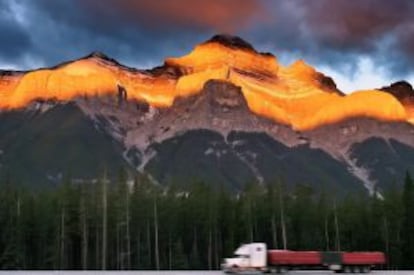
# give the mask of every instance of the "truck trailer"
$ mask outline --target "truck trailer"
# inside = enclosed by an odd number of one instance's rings
[[[334,271],[338,273],[368,273],[373,268],[380,267],[386,263],[385,254],[381,252],[350,252],[328,251],[303,251],[281,250],[268,250],[265,243],[252,243],[241,245],[234,253],[235,257],[231,258],[226,258],[222,264],[222,270],[226,273],[241,273],[250,272],[273,273],[283,273],[293,269],[326,269]]]

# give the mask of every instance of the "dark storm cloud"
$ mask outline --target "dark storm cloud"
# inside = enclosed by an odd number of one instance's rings
[[[207,39],[216,32],[229,32],[240,35],[260,49],[275,50],[276,55],[288,53],[317,65],[328,65],[350,71],[360,57],[365,55],[370,57],[377,66],[383,67],[395,74],[401,74],[413,71],[414,53],[414,0],[291,0],[287,1],[259,0],[64,0],[0,0],[0,33],[1,37],[0,52],[0,60],[26,67],[36,64],[50,66],[65,60],[79,57],[95,50],[102,51],[130,65],[157,65],[167,56],[185,54],[197,43]]]
[[[398,34],[398,28],[404,27],[412,21],[413,8],[412,1],[402,0],[385,1],[371,0],[350,1],[340,0],[334,1],[322,0],[318,0],[308,3],[302,0],[298,2],[304,10],[304,21],[309,29],[317,40],[329,46],[341,49],[348,49],[371,50],[375,48],[376,41],[393,32]]]
[[[29,37],[24,29],[20,26],[15,24],[16,18],[13,17],[13,14],[8,4],[5,0],[0,0],[0,32],[1,36],[0,51],[0,60],[4,62],[13,62],[17,59],[19,59],[28,51],[30,51],[31,46],[31,42]]]
[[[274,12],[275,21],[272,26],[266,26],[257,32],[262,41],[272,37],[276,48],[287,51],[296,51],[314,62],[340,66],[349,65],[363,55],[368,55],[380,66],[387,68],[391,73],[401,73],[413,70],[414,54],[414,1],[408,0],[360,0],[356,1],[350,0],[296,0],[292,1],[281,1],[276,4]]]
[[[33,45],[29,52],[35,59],[39,59],[46,65],[53,65],[67,59],[77,58],[96,50],[102,51],[130,64],[145,64],[154,60],[159,62],[162,55],[167,54],[169,48],[173,54],[182,46],[182,42],[187,40],[190,33],[186,32],[174,36],[173,29],[165,31],[161,30],[155,32],[136,23],[126,18],[122,13],[109,11],[89,11],[80,0],[65,0],[49,1],[45,0],[33,1],[16,1],[20,4],[24,14],[25,21],[24,26],[31,39]],[[175,38],[177,42],[172,44]]]
[[[254,15],[261,15],[265,14],[263,7],[258,0],[212,0],[208,1],[202,0],[172,0],[164,1],[142,0],[109,0],[105,1],[95,0],[85,0],[84,3],[92,10],[99,10],[105,12],[117,10],[129,17],[131,19],[140,23],[145,24],[149,27],[156,27],[167,28],[171,26],[179,26],[185,29],[194,28],[214,30],[219,32],[228,31],[234,31],[246,26]],[[262,17],[256,17],[255,20],[262,20]]]
[[[259,2],[252,0],[239,1],[235,0],[190,0],[148,1],[140,0],[133,1],[121,0],[39,0],[35,1],[23,0],[6,0],[10,6],[18,6],[17,10],[24,15],[25,22],[14,22],[15,25],[24,28],[32,43],[32,47],[26,52],[33,57],[25,60],[41,61],[42,65],[50,66],[66,59],[77,58],[90,52],[96,50],[102,51],[130,65],[158,65],[165,56],[182,54],[190,50],[195,44],[207,39],[216,32],[230,31],[235,32],[248,26],[250,21],[261,12]],[[30,67],[34,61],[24,65],[16,59],[22,67]],[[8,52],[3,50],[0,55]]]

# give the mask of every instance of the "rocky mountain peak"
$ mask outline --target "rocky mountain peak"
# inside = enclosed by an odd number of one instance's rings
[[[216,43],[220,44],[231,49],[237,49],[246,51],[264,56],[274,57],[275,56],[271,53],[258,52],[250,43],[241,38],[240,37],[228,34],[217,34],[202,44]]]
[[[133,71],[136,69],[130,68],[120,63],[115,59],[111,57],[110,57],[104,53],[99,51],[94,51],[82,59],[90,59],[109,64],[119,67],[121,67],[129,71]]]
[[[276,58],[259,53],[250,44],[239,37],[228,35],[216,35],[202,45],[198,45],[189,54],[179,57],[167,58],[163,66],[150,70],[144,71],[124,66],[101,52],[94,52],[80,60],[70,61],[48,69],[29,72],[15,81],[2,81],[3,99],[0,103],[0,108],[18,108],[26,106],[32,101],[38,98],[46,99],[53,98],[63,101],[67,101],[77,97],[87,95],[91,96],[111,94],[116,94],[116,84],[120,82],[128,93],[128,100],[144,99],[153,107],[171,107],[176,98],[192,96],[202,92],[207,88],[226,92],[214,93],[214,98],[220,97],[219,104],[242,104],[241,100],[235,100],[235,94],[227,94],[228,87],[222,88],[230,82],[241,89],[246,104],[251,112],[274,121],[289,125],[295,129],[304,131],[362,115],[388,121],[400,121],[407,120],[405,107],[388,93],[371,90],[344,96],[337,89],[334,81],[303,61],[299,61],[287,67],[278,63]],[[208,83],[211,79],[223,81],[219,85]],[[393,86],[404,87],[408,86],[403,84]],[[383,108],[376,108],[379,103]]]
[[[107,55],[102,52],[98,51],[94,51],[88,55],[87,58],[95,58],[107,60],[111,60],[113,58],[108,57]]]
[[[414,100],[414,91],[412,85],[406,81],[399,81],[394,83],[393,83],[389,86],[387,86],[380,89],[383,91],[385,91],[390,93],[400,100],[408,100],[406,99]]]
[[[341,91],[338,88],[335,82],[332,78],[321,73],[319,73],[317,77],[320,83],[321,87],[325,88],[325,89],[337,94],[341,96],[342,96],[346,95]]]
[[[26,72],[21,71],[5,70],[0,70],[0,77],[7,77],[20,76],[24,74]]]
[[[257,52],[252,45],[241,38],[240,37],[227,34],[217,34],[219,35],[215,35],[210,39],[205,42],[206,43],[218,43],[222,45],[230,48],[246,50],[250,51]]]

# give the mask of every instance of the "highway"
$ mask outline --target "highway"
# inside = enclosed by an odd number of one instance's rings
[[[66,275],[129,275],[194,275],[223,275],[222,271],[0,271],[0,275]],[[337,274],[330,271],[289,271],[286,275],[322,275]],[[367,274],[376,275],[414,275],[414,270],[410,271],[373,271]],[[360,274],[366,274],[365,272]],[[357,273],[351,273],[354,274],[359,274]]]

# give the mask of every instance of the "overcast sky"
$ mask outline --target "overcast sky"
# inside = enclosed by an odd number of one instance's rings
[[[206,40],[216,33],[225,33],[237,35],[249,42],[259,51],[273,52],[283,64],[288,64],[297,59],[303,59],[321,71],[333,77],[341,90],[348,92],[353,90],[380,87],[402,79],[414,82],[414,1],[410,0],[0,0],[0,69],[30,69],[55,65],[63,61],[79,58],[93,51],[101,51],[127,65],[142,68],[148,68],[162,64],[164,57],[185,55],[196,44]]]

